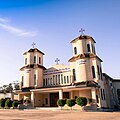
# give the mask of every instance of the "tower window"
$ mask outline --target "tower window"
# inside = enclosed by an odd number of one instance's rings
[[[90,44],[87,44],[87,51],[90,52]]]
[[[36,85],[36,74],[34,74],[34,85]]]
[[[21,85],[23,86],[24,76],[22,76],[22,81]]]
[[[34,63],[36,63],[36,56],[34,56]]]
[[[27,58],[25,58],[25,66],[27,63]]]
[[[97,66],[98,76],[100,80],[100,72],[98,64]]]
[[[41,58],[39,56],[39,64],[41,64]]]
[[[77,54],[77,49],[78,48],[74,47],[74,54]]]
[[[97,77],[95,75],[95,68],[96,67],[92,66],[92,74],[93,78]]]
[[[74,68],[73,70],[73,79],[75,82],[76,78],[76,73]]]
[[[100,71],[101,81],[102,79],[102,70],[100,66]]]

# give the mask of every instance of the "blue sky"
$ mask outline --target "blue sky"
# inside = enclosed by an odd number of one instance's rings
[[[72,47],[70,41],[75,38],[80,34],[79,31],[81,28],[85,28],[85,34],[92,36],[96,41],[96,50],[98,55],[103,61],[103,72],[105,72],[114,78],[120,78],[119,70],[120,64],[119,60],[120,58],[120,52],[119,54],[120,48],[120,23],[119,25],[120,17],[120,0],[1,0],[0,3],[0,50],[0,56],[1,60],[0,65],[0,80],[1,84],[0,85],[7,84],[15,80],[19,80],[20,76],[19,68],[23,66],[23,53],[31,48],[31,44],[34,42],[36,43],[36,47],[45,53],[44,59],[44,63],[45,67],[49,67],[54,64],[55,58],[59,58],[61,63],[68,64],[68,60],[72,55]]]

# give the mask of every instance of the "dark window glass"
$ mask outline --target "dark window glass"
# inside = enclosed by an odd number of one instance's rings
[[[120,105],[120,89],[117,89],[117,94],[119,103]]]
[[[100,66],[100,71],[101,81],[102,79],[102,70]]]
[[[96,67],[92,66],[92,74],[93,78],[97,77],[95,75],[95,68]]]
[[[22,85],[23,87],[24,76],[22,76]]]
[[[61,74],[61,82],[63,85],[63,74]]]
[[[43,86],[45,86],[45,79],[43,79]]]
[[[77,54],[77,49],[78,48],[74,47],[74,54]]]
[[[76,73],[74,68],[73,70],[73,81],[77,80],[76,79]]]
[[[55,76],[53,74],[53,85],[55,85]]]
[[[56,74],[56,79],[55,83],[58,84],[57,81],[57,76]]]
[[[52,85],[52,77],[50,80],[50,84]]]
[[[67,83],[69,83],[69,76],[67,76]]]
[[[98,77],[100,80],[100,73],[99,66],[97,65]]]
[[[34,85],[36,85],[36,74],[34,74]]]
[[[34,63],[36,63],[36,56],[34,56]]]
[[[103,94],[102,89],[100,89],[101,91],[101,98],[103,101]]]
[[[48,85],[48,81],[46,77],[46,85]]]
[[[39,64],[41,64],[41,58],[39,56]]]
[[[90,44],[87,44],[87,51],[90,52]]]
[[[58,75],[58,82],[60,85],[60,75]]]
[[[64,76],[64,83],[66,83],[66,76]]]
[[[96,102],[99,103],[99,99],[97,94],[96,97]]]
[[[103,88],[103,95],[105,101],[105,90]]]
[[[27,58],[25,58],[25,66],[27,63]]]
[[[45,104],[48,104],[48,98],[45,98]]]

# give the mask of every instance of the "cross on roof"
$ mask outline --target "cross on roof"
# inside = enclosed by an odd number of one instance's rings
[[[82,28],[78,31],[82,34],[80,35],[84,35],[84,33],[85,29]]]
[[[33,48],[35,48],[36,43],[33,42],[32,45]]]
[[[58,62],[61,60],[57,58],[56,57],[56,61],[55,59],[56,64],[60,64]]]

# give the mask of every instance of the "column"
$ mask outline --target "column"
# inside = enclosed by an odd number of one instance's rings
[[[34,96],[34,92],[31,92],[31,102],[34,108],[35,101],[33,100],[35,99]]]
[[[96,95],[96,88],[92,87],[91,89],[92,101],[92,108],[93,110],[97,110],[97,106]]]
[[[22,95],[20,94],[18,94],[18,100],[21,100],[22,99]]]
[[[59,91],[59,99],[63,99],[63,90],[61,88]]]
[[[92,86],[91,92],[92,98],[92,102],[96,104],[97,104],[96,97],[96,89],[93,87]]]
[[[73,99],[73,91],[71,91],[70,94],[70,99]]]

